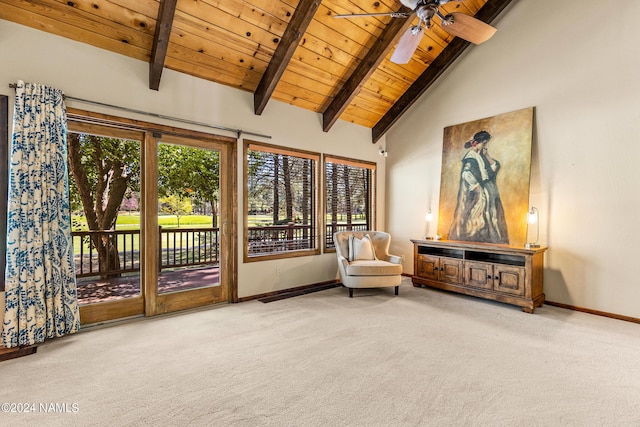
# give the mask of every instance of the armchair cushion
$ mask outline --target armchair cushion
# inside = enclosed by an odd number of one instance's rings
[[[379,260],[364,260],[360,261],[351,261],[346,268],[347,275],[352,276],[389,276],[402,274],[402,265],[401,265]]]
[[[360,239],[352,235],[350,235],[348,240],[349,244],[348,261],[367,260],[374,260],[376,259],[373,247],[373,245],[369,236],[365,235]]]

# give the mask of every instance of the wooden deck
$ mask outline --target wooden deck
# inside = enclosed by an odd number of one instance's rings
[[[91,304],[140,295],[141,290],[140,277],[139,273],[131,273],[121,277],[104,280],[97,277],[77,279],[78,299],[80,304]],[[192,268],[177,270],[163,270],[159,276],[158,293],[168,293],[210,286],[219,286],[219,267],[209,267]]]

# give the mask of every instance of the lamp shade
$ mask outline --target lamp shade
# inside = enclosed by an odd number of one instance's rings
[[[531,226],[535,226],[536,230],[535,241],[530,243],[526,243],[525,248],[529,249],[534,248],[538,248],[541,246],[538,244],[539,234],[539,212],[537,208],[531,205],[527,213],[527,223]],[[529,234],[529,226],[526,233]]]

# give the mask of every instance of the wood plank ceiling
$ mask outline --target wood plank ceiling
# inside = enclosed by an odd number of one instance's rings
[[[0,18],[45,31],[150,63],[150,89],[162,90],[161,73],[166,68],[253,93],[255,114],[262,114],[270,98],[323,114],[323,130],[328,131],[338,119],[358,124],[372,129],[372,139],[375,143],[459,55],[470,44],[448,34],[436,23],[425,35],[418,49],[408,64],[398,65],[389,61],[394,44],[405,29],[417,20],[386,17],[363,17],[348,19],[334,19],[335,14],[407,11],[398,0],[0,0]],[[445,12],[459,11],[490,23],[511,0],[465,0],[450,2],[442,7]]]

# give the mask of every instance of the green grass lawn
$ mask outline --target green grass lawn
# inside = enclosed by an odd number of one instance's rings
[[[186,228],[205,227],[212,227],[212,220],[211,216],[205,215],[185,215],[180,217],[180,227]],[[129,213],[121,213],[118,217],[116,223],[116,230],[131,230],[140,228],[140,217],[139,213],[127,214]],[[269,215],[248,215],[248,224],[250,227],[255,226],[265,226],[273,223],[273,218]],[[177,216],[173,215],[158,215],[158,222],[159,226],[170,228],[178,228]],[[73,231],[85,231],[88,229],[84,215],[72,215]],[[353,215],[353,222],[365,221],[363,216]],[[337,223],[346,223],[346,218],[340,217]],[[331,216],[327,214],[327,223],[331,222]]]
[[[185,215],[180,217],[180,228],[203,228],[212,227],[212,217],[205,215]],[[132,214],[121,213],[116,220],[116,230],[140,230],[140,216],[138,213]],[[177,216],[173,215],[158,215],[158,225],[167,229],[178,228]],[[72,215],[73,231],[87,231],[88,229],[84,215]],[[74,238],[74,253],[79,255],[80,251],[81,242],[79,238]],[[89,253],[88,241],[82,242],[84,253]],[[135,238],[133,244],[133,250],[139,250],[139,240]],[[123,241],[124,237],[120,235],[119,240],[119,248],[124,246]],[[130,240],[127,240],[126,248],[130,248]]]
[[[212,217],[207,215],[185,215],[180,217],[180,228],[212,227]],[[120,214],[116,221],[116,230],[134,230],[140,228],[140,216],[137,212],[136,214]],[[158,222],[159,226],[170,228],[178,228],[178,221],[176,215],[158,215]],[[72,215],[73,231],[85,231],[88,229],[84,215]]]

